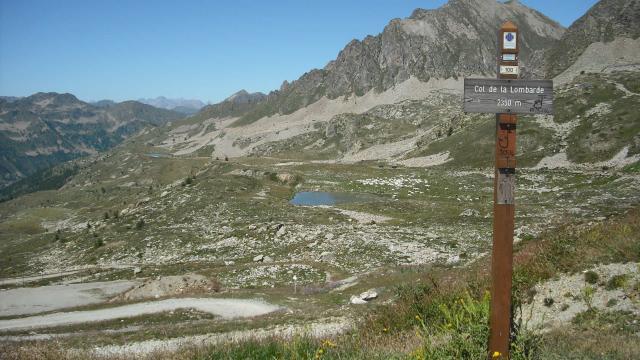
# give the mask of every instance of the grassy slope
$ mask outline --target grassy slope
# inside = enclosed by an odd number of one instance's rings
[[[640,95],[638,91],[640,80],[640,73],[634,72],[617,72],[609,75],[597,74],[585,74],[576,79],[577,85],[558,96],[556,104],[558,111],[555,117],[555,121],[561,123],[580,117],[579,124],[569,137],[568,157],[573,161],[580,162],[591,162],[608,160],[625,146],[629,145],[629,155],[640,153],[640,117],[635,109],[640,108]],[[604,112],[597,112],[589,111],[600,104],[606,104]],[[620,87],[636,94],[627,95]]]

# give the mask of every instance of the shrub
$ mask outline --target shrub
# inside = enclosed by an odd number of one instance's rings
[[[585,303],[588,308],[588,309],[592,309],[593,297],[596,289],[589,285],[586,285],[582,290],[582,299]]]
[[[599,275],[595,272],[590,270],[591,271],[587,271],[584,275],[585,281],[586,282],[590,284],[595,284],[597,283],[599,279]]]
[[[135,226],[136,230],[140,230],[144,227],[145,223],[143,219],[139,219],[136,224]]]
[[[438,307],[440,312],[440,321],[432,325],[427,325],[423,318],[416,314],[419,334],[425,344],[413,354],[415,358],[426,359],[487,359],[487,342],[489,338],[489,314],[490,296],[488,291],[479,299],[474,299],[467,291],[463,296],[450,303],[440,303]],[[516,333],[511,343],[511,359],[531,359],[539,347],[540,337],[534,333],[521,330]],[[498,354],[497,357],[504,358],[503,354]]]
[[[182,183],[181,185],[183,186],[190,185],[193,183],[193,178],[190,176],[188,176]]]
[[[606,289],[608,290],[612,290],[622,288],[626,285],[628,279],[628,275],[624,274],[620,274],[622,275],[616,275],[610,278],[606,285]]]
[[[467,291],[463,296],[449,303],[440,303],[438,307],[440,319],[432,325],[419,315],[415,317],[418,323],[419,334],[423,341],[423,347],[412,354],[415,358],[426,359],[482,359],[487,357],[487,345],[489,333],[489,324],[490,298],[489,292],[485,292],[481,299],[475,299]],[[526,331],[519,331],[511,343],[511,359],[530,359],[538,349],[540,340],[539,336]]]
[[[449,358],[461,359],[482,358],[486,356],[486,347],[489,331],[488,325],[490,296],[487,292],[479,301],[474,299],[467,293],[462,297],[450,304],[442,303],[438,305],[440,320],[433,325],[428,325],[420,315],[416,315],[420,336],[423,340],[424,347],[415,354],[417,358],[434,359],[444,359]]]

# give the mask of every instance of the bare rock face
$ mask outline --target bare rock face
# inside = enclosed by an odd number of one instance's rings
[[[528,8],[515,1],[505,4],[492,0],[452,0],[441,8],[434,10],[416,9],[409,18],[392,20],[380,35],[367,37],[362,41],[355,40],[348,44],[335,61],[326,66],[325,87],[330,98],[352,93],[361,94],[372,89],[385,90],[414,76],[424,81],[434,78],[445,78],[478,74],[495,74],[495,46],[497,29],[506,20],[511,20],[518,24],[522,34],[521,60],[524,66],[536,70],[543,65],[529,61],[536,51],[548,48],[558,40],[563,32],[563,27],[536,11]]]

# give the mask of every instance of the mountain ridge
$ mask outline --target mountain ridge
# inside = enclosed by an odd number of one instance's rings
[[[625,37],[633,39],[640,37],[640,0],[600,0],[569,27],[563,37],[546,55],[545,70],[546,75],[551,78],[558,75],[576,61],[581,54],[585,51],[590,44],[598,42],[608,43],[619,37]]]
[[[95,106],[80,100],[75,96],[68,93],[41,92],[11,101],[0,100],[0,172],[0,186],[4,186],[44,168],[82,156],[94,154],[112,147],[147,126],[160,126],[170,121],[180,119],[182,115],[168,110],[160,109],[134,101],[128,101],[104,107]]]
[[[155,98],[141,98],[136,101],[159,108],[176,111],[187,114],[192,114],[197,112],[206,105],[205,103],[200,100],[196,99],[174,98],[168,98],[164,96],[159,96]]]
[[[391,20],[379,34],[366,36],[363,40],[352,39],[323,69],[311,69],[292,82],[284,81],[279,89],[272,91],[262,100],[242,112],[237,110],[233,115],[242,115],[242,120],[237,125],[249,123],[262,117],[277,114],[289,114],[324,97],[334,99],[340,96],[360,96],[371,90],[382,92],[406,80],[412,76],[424,81],[434,78],[462,77],[473,74],[495,74],[495,38],[498,27],[507,18],[519,23],[523,36],[521,51],[521,64],[525,66],[524,77],[542,77],[544,51],[558,41],[564,30],[561,25],[535,10],[527,7],[516,1],[501,3],[494,0],[452,0],[437,9],[415,9],[408,18]],[[480,46],[469,48],[469,40],[476,40]],[[462,24],[461,30],[457,31],[456,24]]]
[[[352,40],[322,69],[312,69],[293,82],[284,81],[280,89],[240,106],[228,100],[204,108],[197,114],[185,121],[185,126],[201,128],[188,133],[198,134],[198,139],[182,136],[153,140],[172,148],[180,148],[177,153],[183,154],[203,146],[214,145],[217,156],[241,156],[250,153],[255,144],[281,140],[313,131],[311,125],[317,126],[344,112],[363,113],[377,105],[397,103],[406,100],[418,100],[415,96],[427,96],[445,86],[460,90],[461,79],[466,76],[495,76],[495,44],[498,27],[507,19],[515,21],[521,30],[521,61],[525,77],[542,77],[544,53],[561,38],[565,28],[544,15],[517,2],[501,3],[494,0],[453,0],[436,10],[415,9],[408,18],[391,20],[379,34],[366,36],[363,40]],[[225,123],[225,132],[218,127],[209,127],[211,121]],[[263,120],[263,126],[244,127]]]

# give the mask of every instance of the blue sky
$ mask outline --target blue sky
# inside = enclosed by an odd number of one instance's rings
[[[278,88],[285,79],[291,81],[310,69],[324,67],[351,39],[378,34],[391,19],[409,16],[415,8],[437,8],[446,0],[334,0],[312,1],[288,0],[179,1],[75,0],[0,0],[0,95],[24,96],[41,91],[70,92],[84,100],[112,99],[117,101],[158,96],[195,98],[216,103],[239,89],[267,92]],[[583,14],[597,0],[519,0],[566,26]]]

